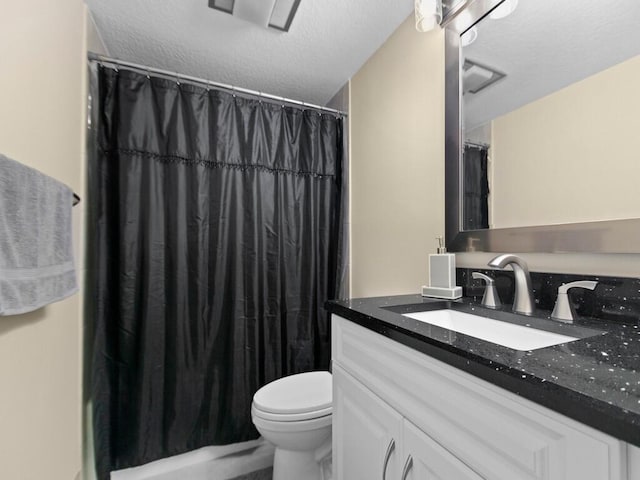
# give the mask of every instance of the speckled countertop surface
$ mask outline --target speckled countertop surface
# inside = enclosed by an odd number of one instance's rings
[[[469,299],[450,301],[425,298],[418,295],[405,295],[334,301],[327,302],[327,309],[331,312],[467,372],[514,393],[622,440],[640,447],[640,328],[636,325],[610,323],[593,319],[576,320],[575,327],[550,320],[546,311],[537,312],[535,318],[512,314],[506,306],[499,310],[486,309]],[[519,351],[424,323],[402,315],[406,313],[447,308],[524,325],[531,324],[537,327],[573,336],[578,332],[588,337],[568,343],[530,351]]]

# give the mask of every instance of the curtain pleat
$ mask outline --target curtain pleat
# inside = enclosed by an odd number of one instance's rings
[[[131,467],[212,444],[224,444],[258,438],[250,417],[251,396],[263,385],[284,375],[330,367],[330,322],[323,303],[336,295],[340,240],[340,211],[342,160],[342,119],[315,111],[282,106],[139,74],[100,66],[98,72],[97,154],[90,162],[90,196],[93,211],[88,259],[88,290],[93,336],[91,367],[91,389],[97,469],[101,479],[107,479],[109,470]]]
[[[489,228],[488,197],[489,193],[488,170],[488,149],[480,147],[465,145],[463,159],[463,173],[464,187],[463,210],[463,230],[472,230]]]

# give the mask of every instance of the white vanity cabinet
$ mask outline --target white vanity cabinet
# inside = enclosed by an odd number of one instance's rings
[[[333,315],[332,330],[334,394],[333,445],[333,471],[335,480],[432,480],[635,480],[632,461],[627,464],[628,444],[579,423],[351,322]]]
[[[422,479],[440,479],[483,480],[479,476],[422,431],[405,419],[395,410],[338,366],[334,364],[333,375],[334,380],[333,457],[333,467],[335,479],[363,479],[404,480],[409,478]]]

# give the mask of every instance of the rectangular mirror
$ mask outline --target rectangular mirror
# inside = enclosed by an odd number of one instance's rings
[[[465,4],[467,3],[466,0],[442,0],[442,10],[444,18],[453,16],[455,11],[459,9],[464,8]]]
[[[574,252],[640,253],[640,190],[635,186],[640,174],[640,150],[632,139],[640,124],[636,119],[640,108],[640,29],[636,28],[640,13],[640,1],[622,0],[613,5],[597,0],[511,0],[502,1],[469,0],[446,16],[446,234],[449,251]]]

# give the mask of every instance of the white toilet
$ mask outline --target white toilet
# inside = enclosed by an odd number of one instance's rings
[[[254,394],[252,406],[252,421],[262,436],[276,446],[274,461],[273,480],[328,480],[321,465],[331,454],[332,397],[332,378],[330,372],[320,371],[287,376],[267,384]]]

